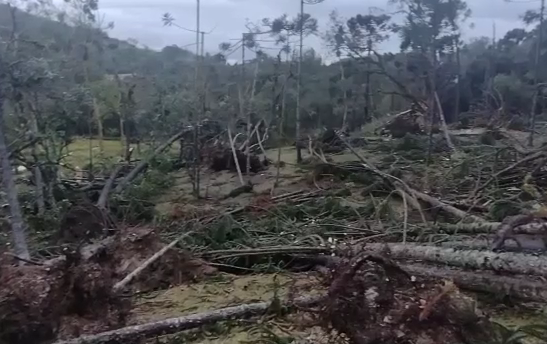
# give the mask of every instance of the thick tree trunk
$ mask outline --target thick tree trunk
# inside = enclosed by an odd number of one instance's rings
[[[2,182],[3,188],[6,194],[6,198],[8,202],[10,213],[10,220],[14,245],[15,254],[24,259],[30,259],[30,256],[27,244],[25,231],[28,228],[23,218],[18,198],[18,195],[12,168],[9,158],[9,153],[7,147],[5,133],[3,106],[3,96],[0,92],[0,155],[2,175]]]
[[[141,161],[126,177],[125,179],[121,181],[116,188],[114,192],[120,192],[124,190],[127,185],[137,177],[140,172],[147,167],[151,159],[160,154],[170,146],[177,140],[181,138],[184,135],[185,131],[182,131],[171,137],[167,142],[166,142],[160,146],[154,151],[152,155],[145,160]]]
[[[428,265],[402,265],[401,267],[410,274],[432,277],[440,279],[449,279],[454,281],[458,287],[465,289],[493,294],[497,296],[508,296],[530,301],[540,302],[544,303],[547,302],[547,285],[539,281],[530,280],[523,278],[518,278],[505,276],[501,276],[490,273],[480,272],[472,272],[444,267],[441,268]]]
[[[102,190],[99,198],[97,202],[97,207],[102,210],[105,210],[110,192],[114,184],[114,182],[117,176],[121,171],[125,165],[126,164],[120,163],[113,171],[110,176],[108,180],[106,182]]]
[[[44,184],[43,177],[37,156],[37,152],[36,143],[32,145],[31,153],[34,159],[34,163],[35,165],[33,169],[35,180],[35,185],[36,201],[39,215],[43,215],[45,212],[45,207]],[[31,123],[31,130],[33,134],[33,138],[38,137],[38,131],[39,131],[36,117],[33,112],[30,119]]]
[[[442,248],[433,246],[401,244],[368,244],[363,248],[367,251],[379,252],[385,249],[386,245],[389,249],[394,259],[405,260],[414,259],[434,263],[447,264],[452,266],[459,267],[480,269],[513,274],[523,274],[547,277],[547,256],[537,256],[515,253],[497,253],[486,251],[458,250],[447,248]]]
[[[226,320],[248,317],[266,313],[271,313],[280,310],[270,302],[256,302],[258,303],[245,304],[181,317],[168,319],[146,324],[131,326],[115,330],[64,341],[60,341],[53,344],[96,344],[116,342],[117,343],[132,343],[144,338],[148,338],[171,334],[199,327],[204,325]],[[290,308],[295,306],[308,307],[313,305],[320,301],[322,297],[308,297],[297,299],[292,302],[280,305],[284,308]]]

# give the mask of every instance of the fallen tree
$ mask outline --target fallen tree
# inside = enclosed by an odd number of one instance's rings
[[[278,300],[239,305],[201,313],[144,324],[136,325],[92,335],[84,336],[77,338],[64,341],[59,341],[53,344],[90,344],[113,343],[123,343],[136,342],[141,339],[176,333],[182,331],[225,320],[248,317],[266,313],[273,313],[281,311],[279,307],[289,309],[295,307],[308,307],[317,303],[324,297],[320,296],[313,296],[301,298],[283,303],[277,307]]]
[[[461,250],[422,245],[398,244],[366,244],[362,248],[365,252],[378,253],[388,248],[393,258],[399,260],[407,260],[412,259],[434,263],[445,264],[457,267],[481,269],[514,274],[523,274],[547,277],[547,257],[541,256],[535,256],[517,253],[497,253],[485,251]]]
[[[498,296],[507,296],[528,301],[541,302],[547,302],[547,286],[544,282],[531,280],[519,277],[500,276],[491,273],[466,271],[447,267],[437,267],[429,265],[412,264],[400,266],[409,273],[415,275],[438,279],[448,279],[453,281],[459,288],[470,290],[489,293]]]

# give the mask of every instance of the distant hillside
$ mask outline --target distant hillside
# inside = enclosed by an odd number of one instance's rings
[[[135,46],[129,42],[109,37],[106,33],[101,33],[96,30],[81,28],[75,28],[61,22],[42,17],[19,10],[16,13],[17,32],[24,39],[46,45],[52,54],[58,53],[62,55],[71,54],[83,54],[80,47],[82,42],[93,40],[96,44],[92,45],[98,49],[90,53],[95,73],[102,74],[122,73],[157,74],[162,70],[174,65],[183,66],[185,61],[193,61],[194,55],[189,51],[174,46],[166,47],[160,52]],[[8,5],[0,3],[0,36],[7,40],[11,34],[13,25]]]

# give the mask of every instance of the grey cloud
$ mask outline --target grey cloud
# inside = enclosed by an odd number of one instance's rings
[[[195,33],[182,30],[175,27],[164,27],[161,18],[164,13],[169,12],[176,18],[176,23],[191,30],[195,30],[195,16],[196,0],[100,0],[101,12],[105,14],[106,20],[116,22],[111,35],[121,39],[135,38],[142,44],[154,49],[160,49],[166,45],[177,44],[191,50],[196,49],[192,45],[195,39]],[[299,11],[298,0],[201,0],[201,30],[205,31],[214,30],[205,38],[205,50],[211,53],[216,53],[220,43],[239,38],[245,30],[245,21],[257,22],[266,17],[272,18],[285,14],[294,15]],[[468,5],[474,13],[468,22],[474,24],[474,28],[466,27],[464,31],[467,38],[492,35],[492,24],[496,22],[496,30],[499,38],[514,26],[522,26],[519,16],[529,9],[538,7],[538,3],[508,3],[503,0],[468,0]],[[306,11],[318,19],[323,32],[327,27],[330,12],[336,9],[340,16],[347,18],[359,13],[368,13],[368,7],[387,8],[385,0],[326,0],[322,3],[306,7]],[[320,37],[311,37],[306,40],[306,45],[324,53],[327,52]],[[395,50],[398,41],[394,38],[381,47],[385,50]]]

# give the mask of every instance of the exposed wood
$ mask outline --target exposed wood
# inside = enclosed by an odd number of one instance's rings
[[[451,234],[465,233],[467,234],[490,233],[496,230],[501,223],[499,222],[473,222],[471,223],[460,223],[456,224],[442,223],[438,223],[435,225],[436,229],[444,231]]]
[[[277,307],[271,307],[275,301],[273,301],[244,304],[196,314],[163,320],[146,324],[136,325],[92,335],[83,336],[78,338],[64,341],[59,341],[53,344],[90,344],[113,343],[132,343],[142,339],[175,333],[199,327],[204,325],[226,320],[242,318],[278,311]],[[323,298],[320,296],[294,299],[294,301],[285,302],[281,306],[289,309],[293,307],[308,307],[317,303]]]
[[[113,288],[113,292],[116,293],[123,289],[126,285],[130,282],[144,270],[153,263],[164,255],[168,251],[174,247],[178,242],[193,233],[191,232],[187,232],[177,238],[157,252],[155,254],[145,261],[133,271],[130,273],[123,279],[115,284]]]
[[[435,90],[434,95],[436,104],[439,112],[439,116],[442,130],[445,137],[445,139],[448,145],[452,152],[456,152],[457,150],[450,137],[449,131],[447,126],[444,114],[438,95],[438,94]]]
[[[542,302],[547,302],[547,286],[544,282],[531,280],[525,278],[515,277],[501,276],[485,272],[475,272],[443,267],[437,267],[429,265],[416,265],[402,265],[401,267],[409,273],[418,276],[426,276],[441,279],[446,279],[453,280],[458,287],[465,289],[493,294],[500,297],[507,296],[529,301]]]
[[[126,165],[127,164],[121,164],[120,162],[112,172],[109,178],[106,182],[102,190],[99,198],[96,205],[100,209],[106,209],[107,200],[114,183],[115,180],[117,176]]]
[[[383,244],[367,244],[364,248],[365,251],[377,252],[383,250],[387,247],[390,251],[393,258],[403,260],[414,259],[434,263],[445,264],[456,267],[471,267],[477,269],[489,270],[514,274],[523,274],[547,277],[547,256],[535,256],[518,253],[496,253],[488,251],[460,250],[423,245]]]
[[[466,218],[471,219],[478,222],[485,222],[482,218],[474,215],[470,215],[466,212],[459,209],[451,205],[445,203],[431,196],[421,192],[411,189],[412,195],[418,199],[427,203],[434,207],[439,208],[448,213],[460,219],[464,219]]]
[[[4,100],[1,88],[0,89],[0,168],[2,175],[2,188],[5,193],[9,208],[10,216],[10,221],[14,246],[15,254],[24,259],[29,259],[30,257],[26,239],[26,235],[27,225],[22,214],[20,205],[12,167],[9,157],[10,155],[7,148],[5,133],[4,112]],[[0,64],[2,63],[0,55]]]
[[[239,179],[242,186],[246,185],[245,184],[242,174],[240,164],[239,166],[239,161],[237,157],[237,153],[234,145],[235,143],[235,139],[236,138],[232,139],[231,129],[229,127],[228,130],[228,135],[231,149],[234,160],[234,164],[235,164]]]

